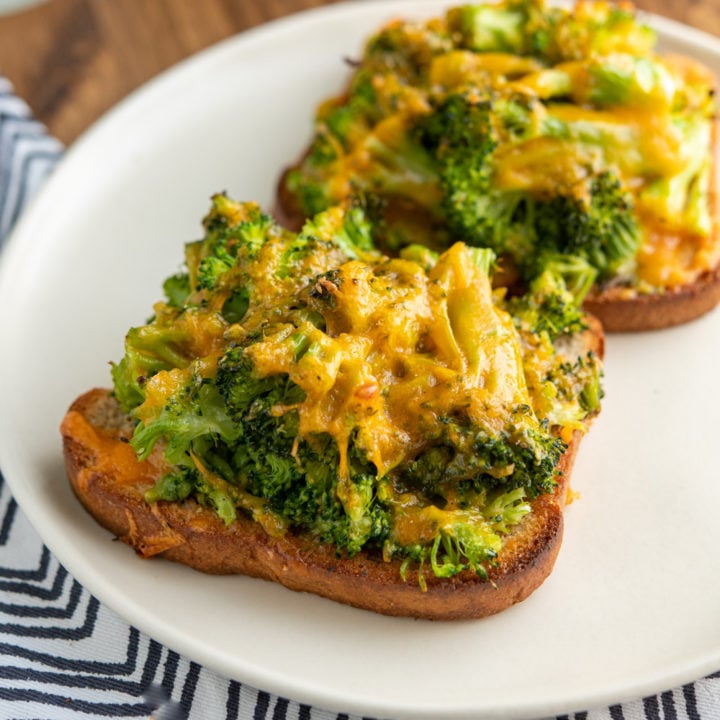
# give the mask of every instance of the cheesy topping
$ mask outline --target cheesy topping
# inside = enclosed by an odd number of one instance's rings
[[[312,220],[298,235],[281,229],[255,208],[217,195],[206,223],[206,237],[186,247],[187,276],[175,277],[178,287],[166,286],[169,301],[156,304],[153,321],[128,333],[125,358],[114,367],[115,395],[138,422],[130,445],[149,464],[162,459],[168,472],[146,493],[147,502],[178,501],[192,495],[230,524],[241,511],[249,515],[271,536],[300,531],[351,554],[368,545],[384,557],[427,562],[440,577],[471,568],[480,574],[502,546],[504,536],[531,510],[528,498],[555,490],[557,463],[573,433],[586,430],[588,416],[597,411],[599,367],[595,358],[556,350],[554,336],[541,329],[543,318],[569,339],[584,329],[583,321],[567,292],[550,284],[508,304],[490,284],[490,254],[457,242],[440,255],[416,246],[393,258],[381,255],[369,244],[369,223],[360,209],[336,207]]]
[[[500,192],[524,191],[539,199],[561,194],[587,202],[589,178],[610,171],[630,195],[640,237],[635,261],[622,266],[620,276],[608,279],[646,293],[691,283],[720,262],[720,237],[713,176],[716,127],[715,78],[699,61],[656,52],[654,32],[636,20],[632,3],[577,2],[572,11],[506,0],[495,5],[462,6],[426,23],[397,20],[378,30],[369,40],[344,95],[323,103],[317,112],[317,138],[334,145],[332,154],[304,159],[290,181],[301,200],[306,187],[319,182],[326,194],[324,205],[340,202],[358,193],[381,194],[397,214],[396,205],[411,202],[434,225],[442,224],[446,206],[442,181],[420,166],[417,151],[406,145],[417,119],[432,114],[448,97],[458,95],[498,108],[521,107],[527,115],[521,132],[497,109],[491,183]],[[411,241],[437,242],[437,233]],[[406,168],[393,157],[408,161]]]
[[[357,261],[346,263],[329,279],[322,278],[313,289],[318,304],[331,304],[325,333],[307,323],[297,328],[278,328],[274,334],[247,348],[246,353],[262,376],[283,373],[305,391],[305,400],[297,406],[300,436],[307,438],[317,433],[330,433],[340,449],[340,474],[347,479],[347,448],[351,433],[381,476],[417,455],[442,418],[461,410],[469,422],[499,434],[504,428],[514,407],[531,405],[523,372],[519,340],[510,316],[495,306],[488,277],[471,262],[468,249],[459,243],[450,249],[427,276],[416,263],[394,258],[374,268]],[[306,337],[307,351],[296,360],[294,335]],[[277,408],[279,414],[289,408]]]

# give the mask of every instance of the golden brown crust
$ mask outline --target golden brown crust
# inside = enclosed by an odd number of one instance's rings
[[[638,294],[628,297],[619,289],[589,294],[584,303],[584,308],[599,318],[607,332],[630,332],[662,329],[686,323],[699,317],[713,309],[720,301],[720,266],[711,271],[704,273],[693,283],[650,294]]]
[[[398,561],[388,562],[364,552],[350,558],[338,558],[333,549],[289,533],[282,537],[271,537],[257,523],[242,515],[229,528],[212,512],[191,501],[148,505],[142,495],[164,469],[164,463],[157,453],[144,463],[137,461],[127,441],[130,429],[123,419],[117,404],[107,390],[94,389],[77,399],[66,414],[61,427],[67,471],[73,490],[88,512],[102,525],[145,557],[160,556],[212,574],[242,574],[278,582],[293,590],[310,592],[347,604],[384,614],[433,619],[469,619],[496,613],[529,596],[549,575],[562,542],[563,510],[568,481],[580,437],[576,437],[561,461],[561,481],[556,494],[539,497],[532,502],[533,511],[507,540],[496,567],[491,567],[489,581],[483,581],[470,571],[449,579],[438,579],[426,568],[427,591],[422,591],[413,570],[403,582]]]

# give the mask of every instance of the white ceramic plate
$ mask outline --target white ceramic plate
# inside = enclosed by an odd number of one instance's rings
[[[605,410],[582,449],[573,483],[583,498],[569,508],[564,546],[552,577],[528,601],[486,621],[448,624],[385,618],[251,579],[206,577],[163,561],[142,562],[93,523],[75,500],[64,477],[58,425],[69,402],[86,388],[109,383],[108,361],[121,358],[125,329],[145,319],[165,277],[180,266],[183,243],[198,236],[210,193],[225,189],[239,199],[256,199],[270,208],[278,172],[306,143],[315,102],[340,87],[346,72],[343,58],[357,51],[366,32],[396,13],[420,15],[439,10],[437,2],[413,1],[346,4],[295,16],[233,39],[178,66],[119,105],[76,144],[23,218],[2,258],[0,282],[0,461],[17,499],[50,548],[84,585],[133,624],[176,650],[225,675],[320,707],[397,718],[531,717],[585,709],[669,688],[720,668],[720,462],[717,451],[720,422],[720,311],[679,329],[609,340],[607,352]],[[694,54],[720,72],[720,41],[665,21],[654,20],[665,47]]]

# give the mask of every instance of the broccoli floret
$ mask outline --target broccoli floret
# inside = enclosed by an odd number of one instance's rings
[[[374,241],[386,248],[391,247],[395,249],[409,243],[418,229],[438,220],[441,195],[434,161],[421,145],[415,142],[408,132],[409,120],[396,116],[370,129],[353,149],[353,158],[361,158],[362,168],[355,167],[355,160],[349,160],[347,168],[342,162],[319,170],[306,160],[287,177],[287,186],[306,216],[316,215],[337,205],[350,205],[362,208],[367,218],[372,220],[372,234]]]
[[[339,452],[330,435],[319,435],[298,444],[297,411],[276,413],[273,408],[292,406],[303,401],[306,394],[284,374],[261,376],[244,354],[244,347],[238,347],[229,351],[219,362],[216,384],[230,415],[242,429],[242,441],[235,445],[232,460],[234,474],[245,490],[267,502],[269,508],[296,528],[311,532],[322,542],[331,542],[339,549],[352,554],[366,544],[384,540],[388,525],[386,511],[377,504],[372,492],[374,473],[368,462],[354,448],[351,454],[350,470],[351,480],[364,502],[356,518],[348,514],[336,494],[338,478]]]
[[[594,284],[598,274],[596,269],[590,265],[588,261],[579,256],[556,254],[546,252],[538,266],[543,268],[542,272],[530,283],[531,294],[536,294],[544,288],[552,288],[562,294],[569,292],[576,306],[580,307],[585,297]],[[545,282],[547,277],[552,278],[553,283],[549,285]]]
[[[529,198],[523,208],[525,216],[521,221],[525,227],[531,226],[532,240],[532,252],[529,256],[529,276],[537,275],[544,267],[546,253],[581,257],[596,270],[600,281],[621,273],[633,260],[639,244],[640,238],[631,197],[613,173],[605,172],[590,180],[588,198],[579,198],[560,194],[548,200]]]
[[[362,207],[356,205],[345,209],[336,208],[319,214],[306,222],[298,237],[297,246],[301,246],[304,241],[314,240],[333,244],[340,248],[348,259],[356,259],[361,258],[374,250],[372,226]]]
[[[345,199],[343,189],[334,187],[332,179],[342,173],[346,156],[371,130],[382,115],[377,94],[373,84],[373,73],[363,66],[353,74],[347,92],[340,97],[323,104],[316,115],[314,134],[301,163],[287,173],[284,181],[302,214],[309,218]]]
[[[405,198],[426,209],[433,210],[440,199],[437,187],[438,178],[435,164],[432,158],[421,144],[415,141],[405,120],[397,117],[379,126],[362,141],[362,148],[368,159],[368,168],[355,179],[355,188],[361,192],[370,192]]]
[[[472,570],[481,577],[487,577],[487,565],[494,561],[502,544],[500,536],[530,512],[530,507],[525,500],[526,493],[522,487],[511,491],[497,493],[488,499],[485,511],[486,522],[470,524],[462,521],[462,514],[456,522],[449,523],[442,528],[429,551],[425,547],[421,552],[421,559],[429,558],[434,574],[439,577],[451,577],[468,569]]]
[[[245,347],[239,346],[228,351],[218,362],[218,371],[215,382],[219,392],[227,407],[230,414],[239,421],[243,421],[248,417],[254,417],[263,413],[267,414],[273,406],[298,403],[304,399],[304,393],[298,386],[291,383],[286,376],[261,376],[255,369],[251,361],[244,355]]]
[[[142,384],[144,380],[144,375],[133,367],[127,357],[123,357],[118,363],[111,363],[111,374],[113,386],[113,394],[119,403],[124,412],[129,412],[143,402],[144,398],[144,394],[142,388]]]
[[[237,518],[236,503],[231,487],[219,478],[207,473],[203,474],[191,467],[180,467],[159,478],[154,486],[145,492],[145,499],[147,503],[168,502],[180,502],[192,496],[202,505],[213,509],[222,520],[228,525]]]
[[[531,282],[529,293],[506,299],[506,307],[511,314],[524,346],[526,379],[534,408],[539,418],[550,426],[585,432],[586,418],[599,410],[603,392],[601,383],[602,373],[600,361],[592,351],[581,357],[563,355],[563,348],[572,348],[572,341],[568,344],[567,339],[578,335],[588,328],[587,318],[578,310],[580,300],[568,290],[562,272],[566,270],[564,258],[562,263],[546,270]],[[544,356],[553,358],[549,367],[537,361]]]
[[[345,153],[363,136],[367,133],[373,122],[378,119],[377,102],[377,94],[373,86],[372,75],[365,69],[361,69],[353,75],[346,97],[341,102],[325,104],[317,119],[319,137],[325,136],[327,146],[337,148],[337,142]],[[310,161],[317,164],[337,158],[337,150],[333,150],[334,157],[311,157]],[[316,152],[321,148],[313,148],[312,152]]]
[[[190,496],[196,488],[196,479],[192,470],[187,467],[182,467],[161,477],[152,488],[145,492],[145,500],[150,503],[154,503],[159,501],[174,502],[178,502],[184,500]]]
[[[631,6],[601,0],[578,4],[573,12],[555,12],[551,9],[545,10],[546,26],[545,41],[541,56],[547,61],[553,64],[567,60],[574,60],[595,56],[601,56],[619,52],[633,54],[637,56],[648,55],[656,43],[656,34],[651,28],[639,22]]]
[[[474,433],[468,448],[471,458],[481,458],[481,464],[490,469],[473,480],[473,484],[484,482],[495,488],[509,489],[524,488],[531,497],[553,491],[556,485],[556,467],[560,457],[567,447],[563,441],[542,427],[527,427],[521,418],[516,426],[511,425],[503,437],[494,437],[484,432]],[[530,413],[530,407],[519,408],[516,415],[521,416],[523,412]]]
[[[306,217],[310,217],[330,207],[335,201],[340,199],[333,196],[326,173],[317,171],[317,166],[315,161],[318,142],[324,147],[328,147],[325,139],[316,137],[313,141],[311,153],[299,167],[293,168],[285,175],[284,182],[287,189],[297,206],[298,213]],[[323,162],[319,167],[323,167],[327,164]]]
[[[419,119],[414,131],[421,142],[436,159],[443,193],[443,207],[454,236],[476,245],[489,247],[499,254],[507,252],[514,256],[524,276],[530,279],[543,271],[549,253],[581,256],[596,270],[602,279],[614,273],[636,252],[639,239],[629,194],[623,190],[616,176],[608,172],[593,178],[589,185],[588,201],[562,194],[551,197],[538,196],[528,190],[500,190],[493,183],[493,153],[497,145],[492,123],[493,106],[489,101],[475,102],[461,95],[451,95],[430,114]]]
[[[604,394],[604,390],[601,383],[602,374],[599,370],[594,354],[590,353],[586,358],[579,358],[575,365],[571,369],[572,376],[575,378],[575,383],[582,382],[582,389],[578,396],[580,404],[584,411],[591,414],[599,411]]]
[[[231,444],[239,435],[240,429],[231,418],[220,394],[212,383],[195,378],[178,392],[171,397],[155,418],[139,425],[134,434],[131,443],[141,459],[146,459],[161,436],[167,440],[166,456],[169,462],[178,465],[191,465],[190,453],[194,451],[194,442],[199,438],[210,436],[227,444]]]
[[[440,23],[428,23],[424,24],[399,21],[394,21],[383,28],[367,42],[362,61],[363,67],[372,74],[382,76],[392,75],[400,78],[404,84],[413,85],[423,84],[426,80],[432,60],[436,55],[449,51],[453,47],[452,39],[446,28]]]
[[[654,107],[662,110],[671,107],[675,93],[675,84],[669,72],[662,64],[647,57],[638,57],[626,54],[615,54],[610,56],[596,59],[587,66],[588,80],[577,95],[577,100],[581,102],[588,101],[599,107],[625,106],[630,107]]]
[[[638,195],[638,200],[646,210],[650,210],[666,224],[672,227],[685,227],[703,236],[710,235],[712,227],[712,214],[707,200],[711,182],[712,163],[707,150],[710,145],[711,127],[700,117],[675,121],[675,130],[681,133],[683,140],[683,151],[686,159],[679,171],[672,175],[655,180],[642,189]]]
[[[167,300],[168,305],[175,308],[181,308],[187,300],[191,292],[189,276],[188,272],[182,272],[168,277],[163,284],[163,290]]]
[[[125,355],[119,362],[111,364],[111,370],[115,396],[125,411],[129,411],[141,403],[145,398],[144,385],[147,380],[161,370],[187,367],[192,359],[187,347],[189,337],[187,327],[170,321],[163,317],[147,325],[130,329],[125,337]]]
[[[191,268],[191,276],[194,280],[194,289],[212,290],[216,288],[226,273],[235,265],[238,255],[242,253],[252,260],[275,226],[272,218],[261,212],[259,207],[247,204],[235,203],[224,195],[216,195],[213,199],[213,208],[204,221],[207,233],[200,247],[200,253],[193,252],[192,259],[200,259],[196,267]]]
[[[523,54],[527,52],[530,39],[527,32],[528,24],[534,3],[528,0],[522,0],[493,4],[481,4],[465,5],[450,9],[446,15],[449,29],[459,37],[458,46],[478,52],[504,52],[518,54]]]
[[[278,255],[274,274],[278,279],[292,278],[296,282],[307,281],[319,274],[328,265],[335,266],[346,260],[355,259],[371,260],[378,257],[374,247],[373,236],[373,227],[363,208],[358,203],[348,204],[341,206],[334,206],[307,220],[299,233],[287,236],[283,249]]]
[[[589,415],[597,412],[600,408],[604,392],[601,382],[602,374],[597,357],[592,351],[583,356],[579,357],[573,362],[566,361],[558,363],[548,374],[546,380],[554,385],[559,401],[570,406],[575,406],[585,414]]]
[[[546,334],[552,344],[560,337],[583,331],[587,326],[585,318],[579,309],[582,299],[569,291],[561,272],[563,268],[553,263],[530,283],[529,293],[509,298],[506,305],[513,318],[516,326],[521,332],[536,335]]]
[[[342,199],[333,189],[329,178],[336,174],[345,154],[369,132],[378,117],[377,100],[371,74],[363,68],[354,73],[347,95],[321,106],[316,118],[314,135],[300,166],[290,170],[285,177],[285,183],[297,202],[298,208],[305,217],[311,217],[330,207],[337,201]]]
[[[512,194],[496,192],[492,184],[492,155],[497,143],[491,120],[491,103],[487,101],[476,102],[462,95],[449,95],[430,114],[420,117],[413,130],[413,135],[436,161],[442,195],[442,207],[453,236],[474,245],[489,247],[499,254],[504,251],[508,226],[512,218],[517,201]]]
[[[497,142],[492,120],[495,106],[489,101],[474,101],[462,95],[450,95],[434,111],[417,122],[414,133],[436,160],[443,192],[443,207],[449,225],[455,237],[475,245],[490,247],[498,254],[510,252],[525,278],[533,278],[545,269],[548,253],[581,256],[604,278],[616,273],[636,252],[639,240],[631,199],[614,174],[606,172],[590,179],[587,200],[560,193],[549,197],[526,190],[501,190],[493,182],[493,155]]]
[[[552,490],[556,485],[555,468],[567,445],[543,427],[530,427],[523,417],[531,412],[528,407],[518,407],[515,416],[518,423],[511,423],[503,434],[498,436],[481,428],[468,428],[448,419],[445,431],[438,441],[410,463],[401,475],[400,481],[404,487],[419,490],[430,498],[445,498],[464,493],[500,490],[507,491],[521,487],[532,497]]]
[[[426,150],[433,156],[442,170],[448,170],[458,166],[461,170],[479,166],[485,173],[488,160],[497,145],[491,122],[491,101],[475,101],[464,95],[452,94],[437,104],[429,114],[420,117],[412,130],[413,135]]]

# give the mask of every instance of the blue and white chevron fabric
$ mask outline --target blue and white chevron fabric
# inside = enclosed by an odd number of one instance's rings
[[[309,707],[221,677],[159,644],[129,625],[80,586],[50,553],[18,507],[0,474],[0,720],[77,720],[141,718],[156,720],[356,720],[360,718]],[[0,247],[22,210],[62,154],[62,145],[34,120],[26,104],[13,95],[10,85],[0,76]],[[576,714],[576,720],[720,720],[720,672],[710,677],[664,693],[624,704]]]
[[[14,95],[8,81],[0,76],[0,244],[4,240],[26,202],[40,185],[59,158],[62,151],[62,145],[47,133],[41,124],[32,119],[29,109],[25,103]]]

